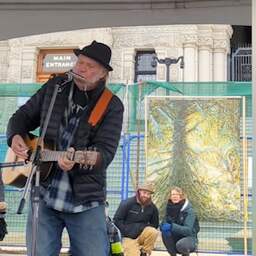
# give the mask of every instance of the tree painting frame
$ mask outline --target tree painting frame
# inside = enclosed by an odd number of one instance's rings
[[[242,191],[240,177],[241,173],[244,173],[245,153],[246,149],[243,142],[245,133],[245,97],[220,97],[162,96],[147,96],[145,103],[145,123],[146,179],[154,183],[156,190],[153,196],[154,201],[160,210],[160,217],[164,215],[164,210],[171,186],[179,186],[184,190],[197,212],[201,220],[211,221],[234,222],[242,221],[241,207],[242,203],[241,195]]]

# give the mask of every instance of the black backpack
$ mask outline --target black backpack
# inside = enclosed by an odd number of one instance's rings
[[[107,224],[107,231],[110,244],[110,252],[109,256],[124,256],[123,251],[121,240],[121,234],[119,230],[115,224],[114,223],[109,216],[108,216],[106,220]]]

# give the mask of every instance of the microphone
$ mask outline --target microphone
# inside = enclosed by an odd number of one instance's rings
[[[55,77],[55,83],[61,86],[64,85],[69,82],[73,80],[73,76],[69,73],[69,71],[65,73]]]
[[[56,76],[54,77],[53,77],[55,84],[55,85],[59,87],[58,89],[58,93],[62,92],[62,91],[67,83],[71,82],[73,80],[73,76],[68,72],[65,73],[60,75],[53,74]]]
[[[82,76],[75,72],[72,69],[68,71],[59,75],[53,74],[52,73],[52,78],[56,79],[55,80],[55,83],[61,86],[66,84],[67,83],[71,81],[75,78],[76,78],[83,81],[84,82],[88,82],[85,77]]]
[[[71,73],[70,72],[70,71],[66,72],[65,75],[66,81],[70,82],[71,81],[73,80],[73,77]]]

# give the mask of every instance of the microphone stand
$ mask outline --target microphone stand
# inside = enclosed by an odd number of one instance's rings
[[[40,188],[40,171],[39,167],[40,163],[41,152],[43,145],[43,143],[49,122],[52,112],[53,108],[58,92],[61,92],[64,85],[72,80],[68,80],[61,83],[56,83],[51,100],[50,104],[43,126],[40,138],[38,139],[35,152],[35,156],[32,162],[32,169],[26,182],[17,212],[17,214],[22,214],[23,209],[29,192],[31,187],[32,209],[32,256],[36,256],[37,237],[38,225],[39,215],[38,217],[39,210]]]

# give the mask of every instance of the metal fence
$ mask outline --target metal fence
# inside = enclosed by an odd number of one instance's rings
[[[232,52],[231,61],[231,80],[234,81],[251,81],[252,79],[252,48],[250,47],[239,47],[233,54]]]
[[[133,195],[134,193],[133,178],[137,169],[137,143],[138,137],[134,134],[123,135],[115,157],[107,172],[107,199],[110,206],[109,210],[110,216],[113,216],[121,200]],[[201,229],[199,233],[199,251],[219,253],[239,253],[243,252],[243,247],[244,243],[243,236],[243,223],[204,222],[200,222]],[[5,187],[5,197],[9,206],[6,220],[7,220],[9,233],[1,245],[24,246],[25,244],[25,231],[27,212],[27,202],[22,215],[18,215],[16,214],[20,200],[22,190],[11,187]],[[144,135],[141,135],[140,140],[141,145],[140,150],[141,159],[139,165],[139,179],[141,183],[144,179],[145,169],[144,146]],[[1,157],[2,159],[6,149],[6,142],[4,136],[1,136],[0,147]],[[63,246],[67,247],[69,243],[66,233],[63,239]],[[164,248],[160,240],[157,242],[157,249],[164,250]],[[250,253],[251,247],[251,237],[248,240],[248,248]],[[251,194],[249,194],[249,213],[250,215],[251,203]],[[248,138],[249,147],[251,147],[251,139]],[[249,231],[251,228],[251,224],[249,221]]]

